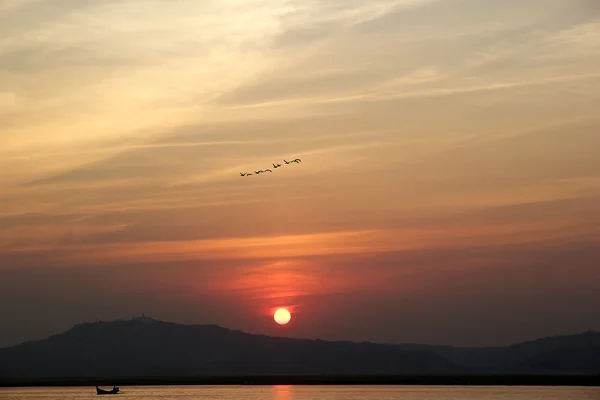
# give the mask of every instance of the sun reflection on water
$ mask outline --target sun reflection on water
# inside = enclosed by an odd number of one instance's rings
[[[277,385],[273,387],[273,400],[292,400],[293,396],[292,395],[292,390],[293,390],[291,385]]]

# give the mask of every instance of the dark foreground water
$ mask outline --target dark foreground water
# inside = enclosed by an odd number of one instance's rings
[[[188,399],[221,400],[231,399],[242,400],[442,400],[600,400],[600,387],[506,387],[414,386],[166,386],[162,387],[121,387],[123,394],[116,396],[105,396],[98,398],[93,387],[79,388],[10,388],[0,389],[0,400],[26,400],[41,399],[50,400],[105,399],[160,399],[171,400]]]

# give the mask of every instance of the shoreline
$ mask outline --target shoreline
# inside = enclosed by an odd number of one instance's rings
[[[271,375],[253,376],[249,375],[229,376],[162,377],[76,377],[54,378],[0,378],[0,387],[66,387],[97,386],[195,386],[246,385],[250,386],[279,385],[339,385],[343,386],[358,385],[449,386],[600,386],[600,375],[505,375],[433,375],[429,376],[387,375],[291,375],[282,376]]]

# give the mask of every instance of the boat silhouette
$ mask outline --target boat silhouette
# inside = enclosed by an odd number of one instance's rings
[[[96,388],[97,395],[103,395],[118,394],[120,393],[120,389],[116,386],[112,387],[114,388],[110,390],[106,390],[100,389],[97,385]]]

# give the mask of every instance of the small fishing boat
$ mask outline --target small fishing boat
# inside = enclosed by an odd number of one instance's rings
[[[96,388],[97,395],[101,395],[118,394],[120,393],[120,389],[116,386],[114,386],[112,390],[106,390],[100,389],[97,385]]]

